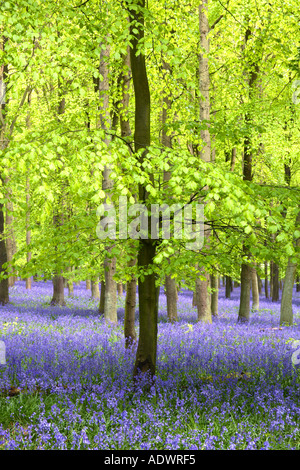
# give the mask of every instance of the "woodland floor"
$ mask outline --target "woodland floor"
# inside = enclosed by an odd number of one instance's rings
[[[196,309],[192,307],[192,293],[184,290],[179,294],[178,307],[179,321],[173,325],[168,322],[165,296],[161,290],[159,309],[157,374],[155,386],[146,392],[142,378],[140,385],[133,386],[132,378],[135,350],[125,351],[123,332],[125,295],[118,297],[118,324],[116,328],[109,327],[97,313],[97,301],[91,299],[84,282],[74,288],[74,297],[66,297],[67,307],[49,307],[52,290],[51,282],[35,282],[30,292],[26,290],[24,282],[18,281],[10,291],[10,304],[0,308],[0,339],[5,342],[7,364],[0,366],[0,449],[53,449],[146,450],[253,449],[300,449],[300,365],[292,363],[292,355],[298,357],[293,340],[300,340],[300,293],[294,293],[294,326],[279,328],[280,302],[271,303],[261,295],[259,312],[252,312],[249,325],[237,324],[239,289],[235,288],[230,299],[225,299],[224,287],[219,290],[219,315],[211,326],[197,323]],[[136,326],[138,332],[138,309],[137,305]]]

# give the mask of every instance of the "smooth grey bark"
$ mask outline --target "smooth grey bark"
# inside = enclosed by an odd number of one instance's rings
[[[211,305],[210,282],[210,276],[203,268],[200,269],[200,273],[199,277],[197,277],[195,285],[195,300],[197,308],[197,321],[205,323],[212,323]]]
[[[250,265],[251,255],[250,250],[246,243],[244,243],[242,248],[244,257],[249,261],[242,263],[241,274],[241,289],[239,309],[238,317],[238,321],[244,323],[249,321],[250,313],[250,295],[252,271],[252,266]],[[252,171],[252,146],[250,134],[247,134],[244,139],[243,160],[243,181],[252,181],[253,176]],[[254,93],[258,75],[259,69],[256,63],[250,63],[247,59],[247,70],[245,71],[249,76],[248,80],[249,98],[251,99]],[[250,129],[253,118],[250,112],[245,112],[245,124]],[[244,50],[245,51],[249,39],[252,33],[248,26],[245,33]]]
[[[240,301],[239,310],[238,321],[243,323],[249,321],[250,315],[250,295],[251,287],[252,271],[251,267],[243,263],[241,270],[241,283],[242,289],[241,287]]]
[[[286,270],[281,301],[280,320],[280,325],[284,325],[293,326],[293,306],[292,308],[293,290],[295,277],[298,265],[293,259],[293,257],[289,257]],[[300,212],[299,210],[296,220],[296,228],[300,227]],[[295,242],[296,248],[300,248],[300,237]]]
[[[208,57],[209,53],[209,39],[208,8],[208,4],[207,0],[203,0],[199,7],[199,27],[201,51],[199,55],[199,90],[202,96],[199,102],[200,114],[199,112],[200,122],[204,121],[209,124],[210,116],[210,98],[209,94],[210,82]],[[196,279],[195,288],[195,298],[197,309],[197,318],[199,322],[212,323],[211,304],[210,281],[210,275],[202,266],[200,273],[204,280]],[[200,152],[200,159],[207,163],[211,161],[211,140],[209,128],[201,129],[200,133],[203,146]],[[205,248],[208,248],[210,239],[210,233],[208,225],[204,224],[205,238]]]
[[[31,241],[30,218],[30,187],[29,170],[27,171],[26,180],[26,243],[27,247],[29,246]],[[33,278],[30,277],[26,278],[26,289],[31,289],[32,285],[32,279]],[[26,125],[29,130],[30,127],[30,111],[28,111],[26,119]],[[27,250],[27,263],[30,263],[31,259],[31,252]],[[31,96],[31,92],[29,92],[28,95],[28,104],[30,110]]]
[[[56,269],[53,280],[53,295],[51,300],[50,305],[54,305],[65,306],[64,291],[64,278],[60,269]],[[60,195],[59,193],[57,205],[58,206],[54,207],[53,223],[55,230],[59,230],[59,228],[63,225],[64,221],[64,189]],[[65,112],[65,99],[61,80],[59,77],[58,82],[58,98],[57,119],[59,123],[62,116]],[[57,156],[58,160],[61,160],[61,156],[58,154]]]
[[[13,212],[12,192],[10,186],[10,179],[8,176],[5,180],[6,194],[7,199],[6,208],[5,222],[6,242],[7,259],[8,265],[8,270],[9,276],[8,281],[9,287],[13,287],[15,285],[16,277],[13,273],[11,263],[12,265],[12,259],[16,252],[16,243],[15,239],[13,221],[14,221]]]
[[[167,312],[168,318],[171,323],[178,321],[177,304],[177,299],[176,280],[170,275],[165,276],[165,284],[167,307]],[[168,123],[170,116],[172,102],[170,93],[163,95],[162,118],[162,145],[167,148],[172,148],[172,138],[171,134],[167,132],[166,127]],[[168,191],[168,183],[171,177],[171,169],[167,170],[164,170],[163,178],[164,182],[164,191],[166,195]],[[164,75],[164,79],[167,84],[168,82],[168,76],[172,71],[170,65],[163,59],[162,64]]]
[[[165,277],[166,298],[167,302],[167,312],[168,318],[171,323],[178,321],[177,302],[177,296],[176,281],[169,275]]]
[[[111,126],[109,110],[109,76],[108,63],[110,55],[110,47],[107,42],[101,45],[99,72],[103,79],[99,81],[99,121],[98,126],[105,132]],[[116,270],[116,257],[111,258],[106,255],[104,262],[105,283],[104,316],[107,323],[117,324],[117,287],[114,278]],[[113,187],[113,181],[110,177],[112,169],[110,164],[104,164],[102,187],[109,200],[111,197],[111,191]],[[106,133],[105,135],[104,140],[109,152],[109,140]],[[111,248],[109,245],[105,248],[108,254],[111,252]]]
[[[99,278],[95,278],[95,279],[91,281],[91,297],[94,299],[98,300],[100,299],[99,282]]]

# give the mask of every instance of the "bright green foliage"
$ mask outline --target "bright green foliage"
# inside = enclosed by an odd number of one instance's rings
[[[132,204],[138,183],[144,184],[149,194],[149,203],[187,205],[191,198],[205,204],[205,214],[213,234],[210,246],[197,253],[185,249],[185,240],[164,240],[158,247],[155,266],[148,268],[157,272],[161,280],[170,273],[192,285],[197,273],[191,268],[197,261],[209,271],[217,265],[224,274],[237,275],[242,259],[242,245],[246,244],[257,262],[272,259],[284,266],[289,256],[299,257],[294,242],[299,236],[299,227],[294,227],[299,204],[299,119],[300,105],[297,101],[297,82],[300,78],[299,33],[296,15],[297,2],[234,0],[229,2],[209,1],[211,100],[211,123],[199,122],[199,86],[197,74],[199,47],[198,1],[149,1],[145,16],[145,38],[140,47],[145,48],[151,95],[152,142],[142,166],[133,151],[133,138],[122,139],[119,127],[107,129],[106,134],[112,137],[109,152],[104,141],[104,131],[98,127],[99,99],[95,86],[99,77],[99,56],[105,40],[110,43],[110,99],[111,115],[120,112],[119,102],[122,97],[119,77],[130,38],[125,5],[121,2],[81,2],[22,0],[18,2],[4,2],[1,6],[0,21],[1,35],[9,40],[0,61],[9,65],[6,125],[9,144],[0,154],[0,166],[3,182],[8,175],[14,208],[14,226],[18,249],[14,263],[22,276],[38,272],[50,278],[56,269],[76,268],[75,275],[84,278],[103,274],[104,243],[96,237],[96,208],[106,200],[102,187],[102,172],[107,162],[114,166],[110,177],[114,180],[113,201],[116,205],[120,196],[126,196]],[[123,280],[129,277],[128,258],[129,240],[114,240],[112,254],[118,258],[117,278]],[[201,145],[200,130],[209,125],[215,152],[215,163],[203,164],[195,149]],[[166,127],[172,138],[173,149],[163,149],[161,143],[162,96],[173,96],[171,112]],[[242,155],[244,138],[251,135],[254,175],[251,183],[242,180]],[[247,77],[254,63],[260,68],[256,91],[249,96]],[[53,227],[53,214],[63,194],[63,226]],[[31,245],[26,248],[25,237],[26,213],[30,210]],[[226,157],[234,147],[238,153],[233,172]],[[58,116],[59,86],[65,99],[65,113]],[[131,86],[128,115],[133,129],[134,101]],[[171,175],[166,199],[162,173],[170,169]],[[30,185],[30,207],[25,203],[26,177]],[[289,188],[285,178],[285,165],[291,169]],[[33,252],[32,263],[26,264],[26,249]],[[6,202],[6,191],[2,184],[0,191],[1,202]],[[252,34],[245,48],[245,35],[248,27]],[[245,123],[245,113],[251,114],[251,127]],[[162,65],[164,60],[169,66],[169,73],[165,74]],[[26,100],[31,90],[31,102]]]

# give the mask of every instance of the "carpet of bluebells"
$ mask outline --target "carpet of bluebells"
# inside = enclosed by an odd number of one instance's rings
[[[230,299],[225,299],[224,288],[220,288],[219,315],[210,326],[197,323],[196,309],[192,305],[192,293],[184,290],[180,291],[178,303],[179,322],[170,325],[167,318],[165,295],[161,289],[159,305],[158,346],[157,372],[155,386],[145,387],[146,376],[134,384],[132,380],[135,350],[125,350],[123,332],[125,295],[118,297],[118,326],[108,326],[97,312],[97,301],[91,299],[84,282],[74,287],[74,297],[67,297],[67,307],[49,306],[52,290],[51,282],[34,283],[31,290],[26,290],[24,282],[18,281],[10,291],[10,303],[0,308],[0,338],[6,345],[6,365],[0,365],[0,450],[11,449],[186,450],[215,449],[300,449],[300,366],[291,359],[298,356],[293,340],[300,340],[300,293],[294,293],[294,326],[279,328],[280,302],[272,303],[261,296],[259,312],[252,312],[250,324],[237,324],[239,289],[235,288]],[[138,330],[138,307],[135,324]]]

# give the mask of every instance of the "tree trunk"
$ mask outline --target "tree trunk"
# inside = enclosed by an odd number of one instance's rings
[[[219,289],[218,276],[214,274],[212,274],[211,277],[211,287],[213,290],[211,296],[211,312],[213,316],[218,316],[218,291]]]
[[[128,3],[129,18],[130,22],[131,43],[130,56],[135,98],[135,131],[134,136],[135,148],[135,152],[144,151],[140,156],[140,164],[142,164],[150,142],[150,94],[145,59],[144,51],[140,50],[137,56],[138,48],[144,37],[144,18],[145,0],[136,0]],[[142,279],[140,275],[138,279],[139,311],[139,338],[133,375],[134,379],[140,372],[145,373],[149,373],[152,380],[156,370],[157,335],[158,300],[158,291],[156,287],[156,278],[155,274],[146,272]],[[147,270],[153,263],[156,252],[156,247],[157,241],[150,238],[146,239],[139,238],[138,269]],[[146,189],[146,185],[139,183],[139,202],[147,206],[148,194]]]
[[[269,296],[268,279],[268,263],[265,261],[264,265],[265,269],[265,286],[264,284],[265,292],[265,296],[268,300]]]
[[[100,299],[99,284],[99,280],[97,277],[96,279],[91,281],[91,294],[92,298],[98,300]]]
[[[200,109],[200,122],[205,121],[208,128],[200,130],[201,139],[203,143],[203,147],[200,152],[200,159],[208,163],[211,161],[211,141],[209,128],[210,112],[210,98],[209,93],[210,83],[208,58],[209,52],[209,39],[208,35],[209,31],[207,5],[207,0],[203,0],[199,7],[199,26],[201,51],[199,55],[199,90],[202,96],[199,103]],[[197,306],[198,320],[203,322],[212,323],[211,310],[211,295],[209,290],[210,286],[210,275],[202,267],[200,271],[205,280],[197,279],[195,289],[196,294],[195,297]],[[205,224],[204,228],[206,236],[206,240],[205,247],[208,248],[210,239],[209,227]]]
[[[4,305],[9,302],[9,295],[8,278],[1,278],[3,275],[7,276],[7,270],[4,266],[7,262],[7,255],[5,237],[4,214],[5,206],[0,203],[0,276],[0,304]],[[8,141],[5,135],[6,129],[5,118],[6,110],[5,87],[7,83],[8,69],[8,65],[0,65],[0,80],[3,85],[3,96],[1,96],[1,114],[2,118],[0,121],[0,147],[2,151],[8,146]],[[0,50],[4,51],[7,38],[1,36],[0,46]],[[1,174],[2,185],[5,184]]]
[[[126,291],[125,308],[124,329],[125,343],[125,347],[128,348],[132,346],[136,342],[135,321],[136,299],[136,290],[137,284],[136,277],[132,274],[130,279],[127,283]],[[129,267],[134,267],[136,264],[136,258],[132,258],[129,262]]]
[[[241,288],[238,321],[243,322],[248,322],[250,315],[250,295],[252,271],[251,265],[243,261],[241,271]],[[244,137],[243,162],[243,181],[252,181],[253,176],[252,171],[252,146],[250,133]],[[257,80],[259,68],[256,63],[249,60],[249,57],[246,63],[248,64],[245,73],[249,74],[248,82],[249,92],[249,98],[251,99],[255,89],[255,84]],[[249,262],[251,258],[250,250],[245,241],[243,244],[243,254]],[[248,128],[251,127],[253,119],[249,110],[245,115],[245,123]],[[251,35],[251,32],[248,26],[245,32],[244,50],[245,50],[249,39]]]
[[[288,261],[284,282],[281,302],[280,319],[280,325],[284,325],[293,326],[293,312],[292,303],[294,282],[297,269],[297,263],[293,261],[291,256]],[[300,212],[299,210],[296,220],[296,230],[300,225]],[[296,241],[296,248],[300,248],[300,237]]]
[[[91,288],[91,281],[90,280],[86,280],[86,290],[90,290]]]
[[[273,293],[273,262],[271,259],[270,264],[270,296],[272,299]]]
[[[240,302],[238,318],[238,322],[248,322],[250,317],[250,294],[251,286],[252,270],[251,266],[246,264],[242,264],[241,273],[241,287]]]
[[[298,274],[296,277],[296,292],[300,292],[300,277]]]
[[[272,302],[275,302],[279,300],[279,268],[277,264],[276,263],[272,263]]]
[[[165,284],[167,307],[167,313],[169,321],[172,323],[178,320],[177,307],[177,298],[176,283],[175,279],[170,276],[172,275],[167,275],[165,278]],[[166,126],[170,117],[171,107],[172,102],[171,99],[171,95],[170,93],[163,96],[162,119],[162,145],[167,148],[172,148],[172,137],[169,132],[167,134]],[[169,170],[164,170],[163,178],[164,180],[164,192],[167,193],[169,192],[168,186],[171,176],[171,166]],[[172,72],[170,65],[163,59],[163,63],[164,79],[167,83],[169,73],[167,72]]]
[[[102,44],[100,56],[99,72],[103,79],[99,81],[99,127],[105,131],[110,124],[109,105],[109,77],[108,62],[110,55],[110,46],[108,44]],[[117,288],[116,283],[113,277],[115,275],[116,267],[116,258],[111,258],[107,255],[104,260],[105,280],[104,319],[105,317],[106,322],[114,324],[117,323]],[[111,165],[106,164],[103,171],[103,175],[102,188],[105,192],[108,199],[111,199],[111,191],[113,187],[113,181],[110,176],[112,170]],[[103,139],[108,148],[109,146],[109,140],[107,136]],[[105,249],[107,253],[111,253],[111,248],[108,244]]]
[[[225,298],[229,299],[231,298],[232,286],[232,281],[231,277],[226,275],[225,280]]]
[[[68,296],[73,296],[74,294],[74,284],[71,278],[69,277],[68,276],[67,280]],[[67,271],[70,272],[72,272],[72,267],[68,267]]]
[[[100,298],[99,305],[99,312],[100,314],[104,314],[105,298],[105,281],[103,280],[102,279],[101,284]]]
[[[118,284],[117,282],[117,292],[118,296],[122,296],[123,294],[123,284],[119,282]]]
[[[30,221],[30,189],[29,180],[29,176],[27,173],[26,182],[26,243],[27,247],[30,245],[31,239]],[[31,289],[32,285],[32,281],[31,277],[27,277],[29,278],[26,278],[26,289]],[[27,262],[28,264],[31,260],[31,252],[27,250]]]
[[[114,324],[118,323],[117,322],[117,286],[114,277],[116,269],[116,258],[106,258],[104,263],[105,271],[105,283],[104,306],[104,315],[106,322]]]
[[[168,274],[165,278],[166,297],[167,303],[167,312],[168,318],[171,323],[178,321],[177,304],[177,296],[176,281],[169,275]]]
[[[64,293],[64,278],[62,275],[58,275],[53,278],[53,295],[51,300],[50,305],[54,306],[55,305],[61,306],[65,306]]]
[[[257,273],[255,267],[253,267],[252,270],[252,310],[256,311],[259,310],[259,295],[258,280]]]
[[[197,320],[206,323],[212,323],[211,308],[211,295],[208,296],[207,294],[210,288],[210,275],[202,268],[200,271],[200,276],[196,280],[196,286],[195,290],[196,294],[197,318]],[[205,278],[202,281],[201,277]]]
[[[12,271],[12,267],[11,266],[13,257],[16,252],[16,245],[13,224],[13,203],[11,199],[12,193],[10,187],[10,178],[7,177],[5,183],[7,195],[6,194],[7,199],[6,208],[5,227],[6,235],[6,248],[7,254],[8,270],[9,276],[8,281],[9,287],[13,287],[15,283],[16,278]]]
[[[4,233],[4,214],[3,216],[4,205],[0,203],[0,275],[7,275],[6,267],[5,269],[3,266],[7,261],[7,255],[5,243],[5,239],[3,235]],[[4,305],[9,302],[9,296],[8,277],[0,280],[0,305]]]
[[[284,285],[281,302],[280,319],[280,325],[285,325],[292,326],[293,322],[293,311],[292,304],[293,290],[295,275],[297,267],[297,264],[292,262],[289,258],[288,264],[286,270]]]

